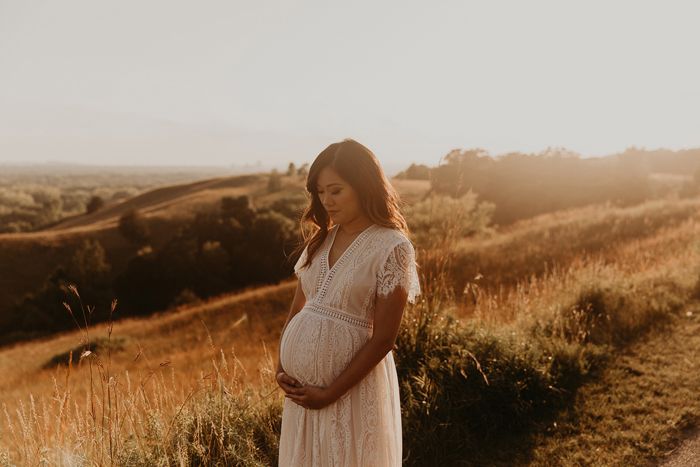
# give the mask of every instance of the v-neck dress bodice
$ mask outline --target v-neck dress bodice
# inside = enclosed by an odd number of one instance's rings
[[[325,257],[326,261],[326,266],[327,270],[332,270],[335,265],[345,254],[358,240],[360,235],[361,235],[374,226],[374,223],[357,234],[356,236],[341,254],[332,267],[330,264],[330,257],[332,250],[335,245],[335,241],[339,230],[339,226],[337,225],[332,229],[329,235],[330,240],[328,241],[327,254]]]
[[[308,266],[302,268],[308,253],[306,248],[294,267],[306,299],[304,307],[289,321],[280,341],[280,361],[284,371],[305,385],[326,387],[332,383],[373,335],[376,296],[386,296],[400,286],[408,293],[408,301],[413,303],[420,293],[415,252],[410,240],[400,231],[373,224],[357,235],[333,265],[329,267],[328,255],[339,226],[334,226]],[[371,372],[337,401],[319,410],[306,409],[285,397],[280,444],[280,466],[401,466],[401,421],[397,375],[391,351]]]

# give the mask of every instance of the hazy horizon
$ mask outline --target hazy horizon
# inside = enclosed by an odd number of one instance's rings
[[[537,153],[557,146],[590,158],[621,152],[630,147],[677,150],[700,147],[695,114],[700,106],[700,67],[693,58],[700,34],[694,23],[696,9],[691,2],[640,3],[628,1],[569,4],[553,1],[515,2],[397,2],[338,4],[316,1],[250,3],[214,1],[192,3],[172,1],[94,3],[86,0],[23,3],[0,0],[0,164],[55,162],[118,166],[243,166],[280,167],[289,162],[310,162],[327,144],[350,136],[371,148],[389,172],[414,162],[434,165],[452,149],[482,148],[495,156],[510,152]]]

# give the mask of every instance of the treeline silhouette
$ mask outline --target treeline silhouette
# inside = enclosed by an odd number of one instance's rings
[[[444,162],[435,167],[414,164],[397,176],[397,178],[430,180],[433,192],[459,197],[471,190],[477,194],[480,200],[494,203],[496,207],[492,218],[495,223],[503,225],[544,213],[569,208],[609,201],[620,206],[631,205],[666,194],[662,191],[653,189],[649,175],[655,172],[687,176],[695,174],[677,191],[682,196],[695,196],[700,194],[700,150],[669,151],[665,150],[645,151],[632,148],[620,154],[601,158],[581,158],[576,154],[563,150],[551,149],[539,154],[512,153],[494,158],[482,149],[453,150],[444,157]]]
[[[257,284],[274,283],[291,275],[293,264],[286,256],[298,242],[298,217],[304,201],[298,198],[277,201],[269,208],[253,209],[247,196],[222,198],[216,210],[198,213],[193,219],[172,224],[173,235],[160,247],[152,247],[148,222],[135,211],[126,212],[120,220],[119,230],[125,238],[134,244],[136,252],[123,271],[112,271],[104,248],[97,240],[86,240],[65,265],[59,265],[35,292],[25,295],[6,313],[0,316],[0,343],[6,343],[75,328],[75,320],[84,325],[80,304],[68,288],[72,283],[76,286],[85,305],[100,304],[95,310],[85,308],[90,324],[108,320],[109,304],[115,296],[119,301],[119,317],[149,314],[172,306],[205,298]],[[62,302],[67,302],[77,316],[72,316]]]

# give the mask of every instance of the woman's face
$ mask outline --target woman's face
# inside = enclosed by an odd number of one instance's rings
[[[325,167],[319,173],[317,184],[318,196],[321,203],[325,208],[334,224],[342,224],[350,222],[364,215],[360,205],[359,198],[356,191],[330,167]]]

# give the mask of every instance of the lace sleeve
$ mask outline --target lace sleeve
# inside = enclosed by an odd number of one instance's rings
[[[395,246],[389,254],[384,264],[380,269],[377,280],[377,296],[387,297],[397,286],[401,286],[408,294],[408,302],[415,303],[415,299],[421,293],[414,248],[410,241],[404,241]]]
[[[305,262],[308,254],[308,245],[307,245],[302,252],[294,267],[294,273],[299,277],[300,277],[300,273],[301,267]]]

